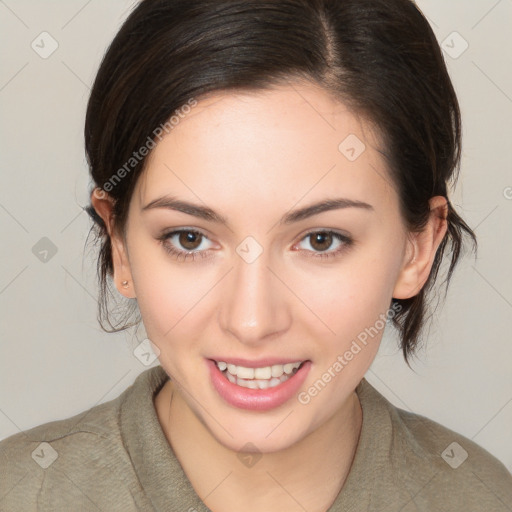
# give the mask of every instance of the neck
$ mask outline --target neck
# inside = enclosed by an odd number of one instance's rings
[[[277,452],[266,453],[253,465],[240,463],[239,454],[219,443],[189,407],[169,379],[155,398],[155,408],[164,433],[194,489],[203,502],[212,510],[226,512],[242,510],[249,512],[265,510],[271,512],[284,510],[295,511],[325,512],[331,506],[347,478],[356,450],[362,423],[362,412],[357,394],[353,392],[338,411],[323,425],[293,445]]]

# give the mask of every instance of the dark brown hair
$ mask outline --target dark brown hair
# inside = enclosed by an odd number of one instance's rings
[[[197,100],[214,91],[261,90],[292,80],[305,80],[319,85],[378,128],[383,144],[381,151],[387,161],[390,175],[399,195],[401,213],[410,232],[422,231],[429,217],[429,198],[438,195],[448,197],[447,186],[456,182],[460,164],[461,146],[461,122],[458,102],[437,40],[424,16],[411,0],[142,0],[127,18],[105,54],[91,92],[85,120],[85,149],[94,185],[104,189],[114,200],[115,230],[124,234],[128,209],[133,191],[147,158],[141,159],[112,186],[112,176],[127,163],[137,150],[155,139],[155,129],[167,122],[174,113],[193,98]],[[393,318],[393,325],[399,330],[401,348],[406,362],[418,344],[428,308],[427,297],[435,282],[447,245],[451,244],[451,258],[446,281],[446,291],[463,247],[463,232],[467,232],[477,250],[476,236],[448,201],[448,230],[437,251],[430,275],[422,290],[415,296],[406,300],[393,299],[391,306],[401,305],[401,309]],[[111,242],[102,220],[90,204],[86,209],[95,222],[96,239],[101,245],[97,266],[100,289],[98,321],[106,332],[116,332],[141,322],[126,323],[126,314],[120,326],[111,324],[107,297],[108,279],[113,273]],[[120,310],[130,315],[137,310],[136,300],[132,298],[131,308]],[[108,320],[111,330],[104,328],[103,319]]]

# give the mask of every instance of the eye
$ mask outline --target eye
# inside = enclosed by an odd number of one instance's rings
[[[352,246],[354,242],[352,238],[330,230],[323,230],[307,233],[300,243],[304,241],[308,240],[308,245],[313,249],[302,249],[308,253],[308,256],[324,258],[335,257],[339,255],[347,249]],[[333,243],[335,248],[332,251]]]
[[[195,260],[197,256],[205,258],[210,256],[210,249],[204,246],[203,242],[208,239],[204,234],[196,230],[184,228],[186,229],[175,230],[164,234],[158,238],[167,253],[178,259],[181,257],[185,260],[189,257],[193,260]]]
[[[178,260],[182,257],[184,261],[188,258],[194,260],[198,257],[207,258],[211,256],[211,247],[204,247],[204,241],[210,240],[202,233],[194,229],[183,228],[162,234],[158,239],[166,252]],[[313,249],[302,248],[301,251],[312,257],[321,258],[327,258],[336,257],[353,245],[354,241],[349,237],[333,231],[327,230],[320,230],[307,233],[298,245],[304,241],[309,240],[308,245]],[[333,244],[335,248],[332,250]]]

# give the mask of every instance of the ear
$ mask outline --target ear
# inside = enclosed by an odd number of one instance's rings
[[[111,243],[114,272],[113,280],[120,294],[128,298],[136,298],[135,290],[126,248],[123,238],[118,234],[114,223],[113,208],[115,200],[100,188],[95,188],[91,195],[91,203],[97,213],[102,219],[107,229]],[[126,285],[122,284],[125,280],[128,284]]]
[[[443,196],[436,196],[431,198],[429,202],[430,208],[430,216],[428,222],[423,231],[419,233],[409,233],[408,244],[402,268],[396,282],[392,297],[398,299],[405,299],[413,297],[419,293],[427,280],[431,270],[436,252],[446,233],[448,225],[447,223],[448,207],[446,198]]]

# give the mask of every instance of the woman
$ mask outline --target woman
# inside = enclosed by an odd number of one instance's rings
[[[447,184],[455,181],[460,158],[460,116],[457,100],[436,39],[424,17],[411,0],[144,0],[130,15],[108,49],[91,92],[85,124],[86,151],[94,186],[89,207],[101,244],[98,266],[101,288],[99,319],[116,331],[134,324],[111,325],[107,301],[110,278],[119,293],[135,303],[161,365],[146,371],[121,396],[72,418],[45,424],[2,441],[2,493],[4,510],[73,510],[306,511],[511,510],[512,478],[501,462],[470,440],[426,418],[395,408],[363,378],[374,358],[387,322],[396,326],[406,362],[420,341],[430,292],[450,243],[448,283],[460,255],[464,233],[476,243],[475,235],[455,211],[448,198]]]

